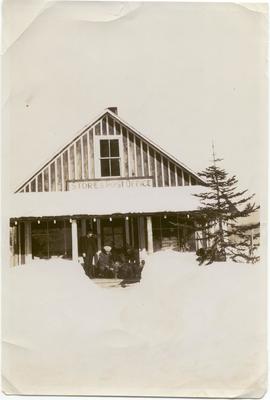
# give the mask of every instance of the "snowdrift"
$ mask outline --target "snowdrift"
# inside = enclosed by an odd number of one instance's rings
[[[36,262],[29,266],[4,269],[3,276],[3,360],[4,392],[9,393],[37,394],[110,395],[209,396],[221,396],[226,397],[262,395],[265,387],[265,299],[264,282],[265,272],[262,265],[216,263],[206,267],[198,267],[193,254],[181,254],[167,250],[147,257],[141,283],[126,287],[102,288],[87,278],[81,266],[68,261],[53,260],[45,262]]]

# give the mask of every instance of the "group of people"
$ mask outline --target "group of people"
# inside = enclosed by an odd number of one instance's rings
[[[98,252],[96,241],[96,237],[92,231],[89,231],[83,239],[82,245],[85,273],[91,278],[108,278],[131,279],[140,280],[142,270],[144,266],[144,261],[139,261],[139,252],[129,246],[125,248],[116,248],[112,245],[105,246]]]

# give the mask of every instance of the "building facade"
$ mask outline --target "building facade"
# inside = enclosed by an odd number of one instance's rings
[[[113,107],[105,110],[95,121],[84,127],[78,135],[19,187],[13,197],[10,219],[11,232],[10,237],[11,265],[25,264],[36,258],[67,257],[76,261],[81,254],[81,238],[90,227],[96,234],[99,249],[108,244],[123,248],[129,245],[138,249],[141,253],[170,248],[181,251],[193,251],[200,245],[196,239],[194,222],[192,215],[199,208],[194,203],[193,191],[199,190],[204,183],[199,176],[124,121],[118,115],[117,108]]]

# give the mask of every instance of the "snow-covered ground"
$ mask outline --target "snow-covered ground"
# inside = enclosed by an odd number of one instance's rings
[[[183,254],[167,251],[153,254],[147,258],[141,283],[126,287],[102,288],[87,278],[81,266],[68,261],[55,260],[34,262],[31,266],[4,268],[2,276],[3,320],[3,388],[6,393],[41,394],[94,394],[181,396],[222,396],[226,397],[263,395],[266,371],[265,348],[265,271],[262,265],[219,263],[206,267],[200,267],[196,264],[194,254]]]

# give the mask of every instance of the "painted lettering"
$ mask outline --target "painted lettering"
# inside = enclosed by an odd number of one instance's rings
[[[123,179],[109,179],[91,180],[87,180],[68,181],[67,187],[69,191],[74,190],[87,190],[103,188],[124,188],[147,187],[153,187],[153,182],[151,178],[137,178]]]

